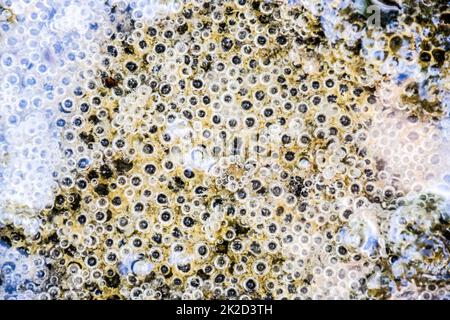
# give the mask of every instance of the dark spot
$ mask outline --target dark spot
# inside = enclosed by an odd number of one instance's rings
[[[109,77],[104,77],[102,80],[103,85],[107,88],[110,89],[116,87],[118,85],[119,81],[113,78],[108,76]]]
[[[188,31],[188,27],[187,23],[184,23],[184,24],[180,26],[177,28],[177,32],[181,35],[182,35]]]
[[[174,180],[175,184],[178,189],[183,189],[185,187],[185,183],[180,177],[176,176],[173,180]]]
[[[87,176],[89,180],[98,179],[99,177],[98,173],[94,170],[93,170],[89,171],[89,172]]]
[[[293,177],[291,177],[288,187],[289,192],[293,193],[296,197],[300,197],[304,188],[303,180],[301,177],[297,176]]]
[[[229,242],[228,241],[224,241],[221,243],[216,245],[215,250],[218,254],[227,254],[228,250],[228,246]]]
[[[113,161],[114,166],[119,174],[121,174],[125,173],[129,171],[133,168],[133,163],[123,159],[117,159]]]
[[[96,186],[94,190],[98,195],[102,196],[106,196],[110,193],[109,192],[107,184],[98,184],[100,185]]]
[[[108,179],[112,177],[113,176],[113,172],[108,165],[104,164],[106,165],[102,165],[99,169],[100,174],[103,178]]]
[[[87,144],[95,142],[95,139],[93,135],[91,134],[85,133],[87,132],[81,132],[79,136],[82,141],[86,144]]]
[[[116,273],[111,277],[106,277],[105,275],[104,279],[106,283],[106,285],[110,288],[118,288],[121,281],[120,280],[120,276]]]
[[[95,115],[91,115],[88,119],[88,121],[95,125],[99,123],[100,121],[100,119]]]
[[[379,171],[385,170],[384,169],[386,165],[386,162],[384,160],[380,159],[376,161],[376,169]]]
[[[71,195],[73,199],[73,200],[70,206],[71,210],[77,211],[80,207],[81,198],[80,194],[76,193],[72,193]]]

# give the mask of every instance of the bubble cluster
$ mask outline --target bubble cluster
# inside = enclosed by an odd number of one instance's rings
[[[33,6],[10,4],[0,6],[0,25],[6,33],[0,34],[2,70],[10,70],[2,82],[0,128],[1,166],[0,177],[0,293],[2,298],[87,299],[293,299],[448,298],[448,192],[450,185],[446,155],[446,55],[436,51],[446,47],[446,8],[430,5],[427,18],[421,21],[409,0],[395,6],[374,0],[383,13],[381,25],[371,26],[354,1],[295,1],[203,0],[167,2],[110,0],[104,3],[69,1],[58,7],[59,1],[35,2]],[[414,52],[419,38],[407,36],[416,32],[434,39],[431,46]],[[5,45],[27,42],[35,51],[18,52]],[[424,50],[434,58],[418,63],[411,54],[424,58]],[[408,79],[418,76],[416,92]],[[408,42],[393,40],[402,31]]]

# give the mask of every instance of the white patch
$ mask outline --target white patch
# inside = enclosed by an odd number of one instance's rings
[[[213,158],[209,156],[205,150],[201,148],[193,148],[186,153],[183,158],[185,167],[200,170],[204,172],[209,172],[213,166],[217,161]]]

